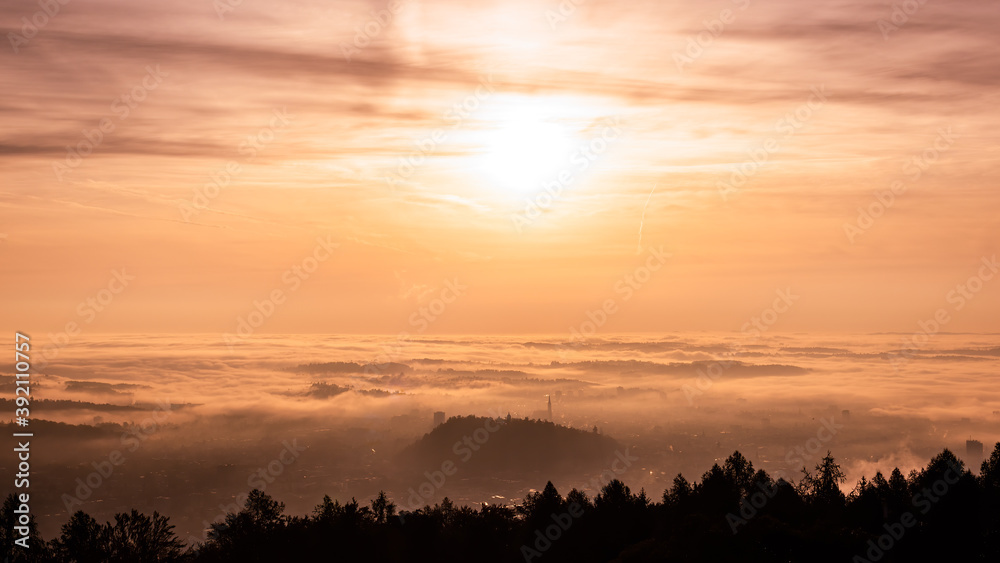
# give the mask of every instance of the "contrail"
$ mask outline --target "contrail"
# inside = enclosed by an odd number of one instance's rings
[[[639,237],[636,255],[641,254],[641,250],[642,230],[643,228],[646,210],[648,207],[649,202],[653,193],[658,186],[658,184],[655,184],[648,197],[643,210],[642,215],[640,222],[639,233]]]

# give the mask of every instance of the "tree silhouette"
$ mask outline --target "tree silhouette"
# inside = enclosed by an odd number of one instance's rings
[[[236,514],[228,513],[223,523],[213,523],[208,535],[205,551],[220,558],[223,554],[242,557],[247,561],[264,560],[271,547],[270,543],[275,539],[285,523],[283,516],[284,506],[259,489],[253,489],[249,494],[242,510]]]
[[[380,491],[377,497],[372,502],[371,509],[376,523],[382,524],[386,523],[389,519],[395,517],[396,509],[396,505],[389,500],[384,491]]]
[[[589,561],[650,561],[705,562],[713,561],[812,562],[878,561],[882,563],[937,560],[990,561],[1000,555],[998,475],[1000,443],[976,478],[946,449],[931,459],[926,467],[905,477],[897,468],[887,478],[881,473],[861,478],[847,497],[840,490],[845,481],[843,471],[830,452],[797,485],[757,469],[738,451],[704,473],[700,482],[691,483],[680,473],[655,505],[642,490],[636,495],[624,481],[616,479],[604,485],[592,501],[577,488],[563,498],[551,481],[515,506],[483,504],[478,510],[443,499],[441,503],[398,514],[387,492],[381,490],[367,505],[325,497],[309,516],[284,516],[284,505],[260,491],[253,491],[242,508],[212,529],[208,540],[185,555],[166,518],[156,513],[149,517],[135,511],[115,515],[115,522],[101,525],[83,512],[74,513],[48,551],[37,535],[39,551],[6,553],[13,561],[54,561],[59,563],[192,561],[198,563],[273,561],[433,561],[441,563],[539,561],[546,563]],[[0,514],[5,523],[13,524],[17,504],[9,496]],[[9,540],[9,528],[0,531]]]
[[[55,559],[63,563],[103,563],[111,557],[108,548],[109,536],[105,527],[83,511],[77,511],[61,529],[61,536],[52,542]]]
[[[1000,457],[1000,442],[997,443],[990,456],[981,464],[980,473],[980,482],[983,492],[980,505],[980,512],[987,514],[983,525],[985,532],[983,552],[986,556],[984,560],[1000,560],[1000,509]]]
[[[112,563],[130,563],[139,561],[154,563],[164,563],[180,561],[183,545],[173,532],[174,525],[169,524],[169,519],[155,512],[151,517],[133,510],[129,513],[120,513],[115,515],[115,524],[109,524],[105,531],[108,549],[108,561]]]
[[[535,523],[541,523],[551,518],[551,514],[565,512],[566,510],[566,503],[550,480],[541,492],[528,493],[523,502],[517,509],[519,513],[523,515],[528,522]]]
[[[996,492],[1000,492],[1000,442],[997,443],[989,458],[982,462],[980,470],[980,477],[983,488],[987,491]]]
[[[584,514],[593,509],[593,504],[585,493],[574,488],[566,495],[566,502],[567,506],[578,506]]]
[[[816,474],[815,476],[804,470],[803,485],[807,494],[812,501],[825,505],[842,506],[846,499],[840,488],[841,483],[846,482],[846,477],[839,464],[838,465],[829,450],[827,454],[815,467]]]
[[[663,496],[663,503],[666,505],[671,505],[679,507],[684,507],[693,494],[693,490],[690,484],[682,474],[678,474],[673,480],[671,488],[664,491]]]
[[[749,496],[752,492],[752,483],[754,476],[753,464],[743,456],[739,451],[736,451],[725,460],[723,468],[723,473],[727,480],[731,482],[742,495]]]
[[[14,528],[21,525],[18,518],[22,515],[17,512],[22,504],[18,499],[15,494],[11,493],[6,497],[0,510],[0,542],[0,553],[8,563],[18,563],[43,560],[49,556],[48,547],[38,533],[37,524],[33,515],[28,516],[28,534],[26,538],[27,550],[14,542],[24,537]]]

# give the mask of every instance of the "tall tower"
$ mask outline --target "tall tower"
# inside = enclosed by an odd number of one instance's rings
[[[551,421],[553,420],[552,408],[551,395],[549,395],[548,398],[548,406],[547,410],[548,416],[548,420]]]

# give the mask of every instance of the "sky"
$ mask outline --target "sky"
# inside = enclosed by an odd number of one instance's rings
[[[930,0],[924,3],[761,1],[668,2],[403,0],[398,2],[231,0],[149,3],[70,0],[49,16],[34,2],[3,0],[0,116],[0,274],[5,328],[46,334],[190,332],[244,338],[270,332],[397,334],[745,331],[748,322],[775,331],[995,332],[1000,299],[995,280],[1000,197],[993,176],[1000,160],[999,6],[986,2]]]

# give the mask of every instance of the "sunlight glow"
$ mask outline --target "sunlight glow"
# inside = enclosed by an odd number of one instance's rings
[[[566,167],[573,145],[571,135],[565,127],[551,121],[542,119],[529,114],[521,114],[503,122],[495,129],[484,134],[483,142],[483,154],[479,168],[494,187],[507,192],[526,193],[540,189],[542,183]]]

